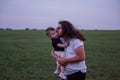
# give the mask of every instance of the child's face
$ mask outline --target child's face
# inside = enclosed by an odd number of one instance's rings
[[[50,31],[49,34],[50,38],[57,38],[58,37],[58,33],[55,31]]]

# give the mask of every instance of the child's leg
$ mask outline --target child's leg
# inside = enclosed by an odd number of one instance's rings
[[[56,66],[57,64],[56,69],[60,71],[60,65],[57,60],[56,64]]]
[[[61,65],[60,67],[61,73],[60,71],[59,77],[64,80],[68,79],[67,78],[65,75],[64,70],[65,70],[64,66]]]
[[[58,61],[56,61],[56,70],[54,72],[55,75],[59,75],[60,71],[60,63],[59,65]]]
[[[65,68],[63,67],[65,66],[60,65],[60,69],[61,73],[64,73]]]

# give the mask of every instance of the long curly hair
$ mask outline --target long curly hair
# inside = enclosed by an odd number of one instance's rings
[[[86,39],[81,32],[74,27],[73,24],[68,21],[59,21],[58,24],[61,24],[63,32],[63,36],[65,36],[70,39],[75,38],[77,38],[83,41],[86,41]]]

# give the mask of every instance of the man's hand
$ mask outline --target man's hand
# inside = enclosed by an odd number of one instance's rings
[[[57,58],[57,60],[59,63],[60,64],[64,66],[66,65],[66,59],[62,57],[58,57],[60,58]]]

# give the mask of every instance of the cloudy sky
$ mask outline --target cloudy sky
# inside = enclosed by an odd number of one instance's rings
[[[31,28],[29,29],[35,28],[40,29],[44,29],[51,26],[56,27],[59,20],[67,20],[74,24],[74,26],[80,29],[96,29],[115,30],[120,30],[120,0],[0,0],[0,28],[5,28],[20,29]]]

